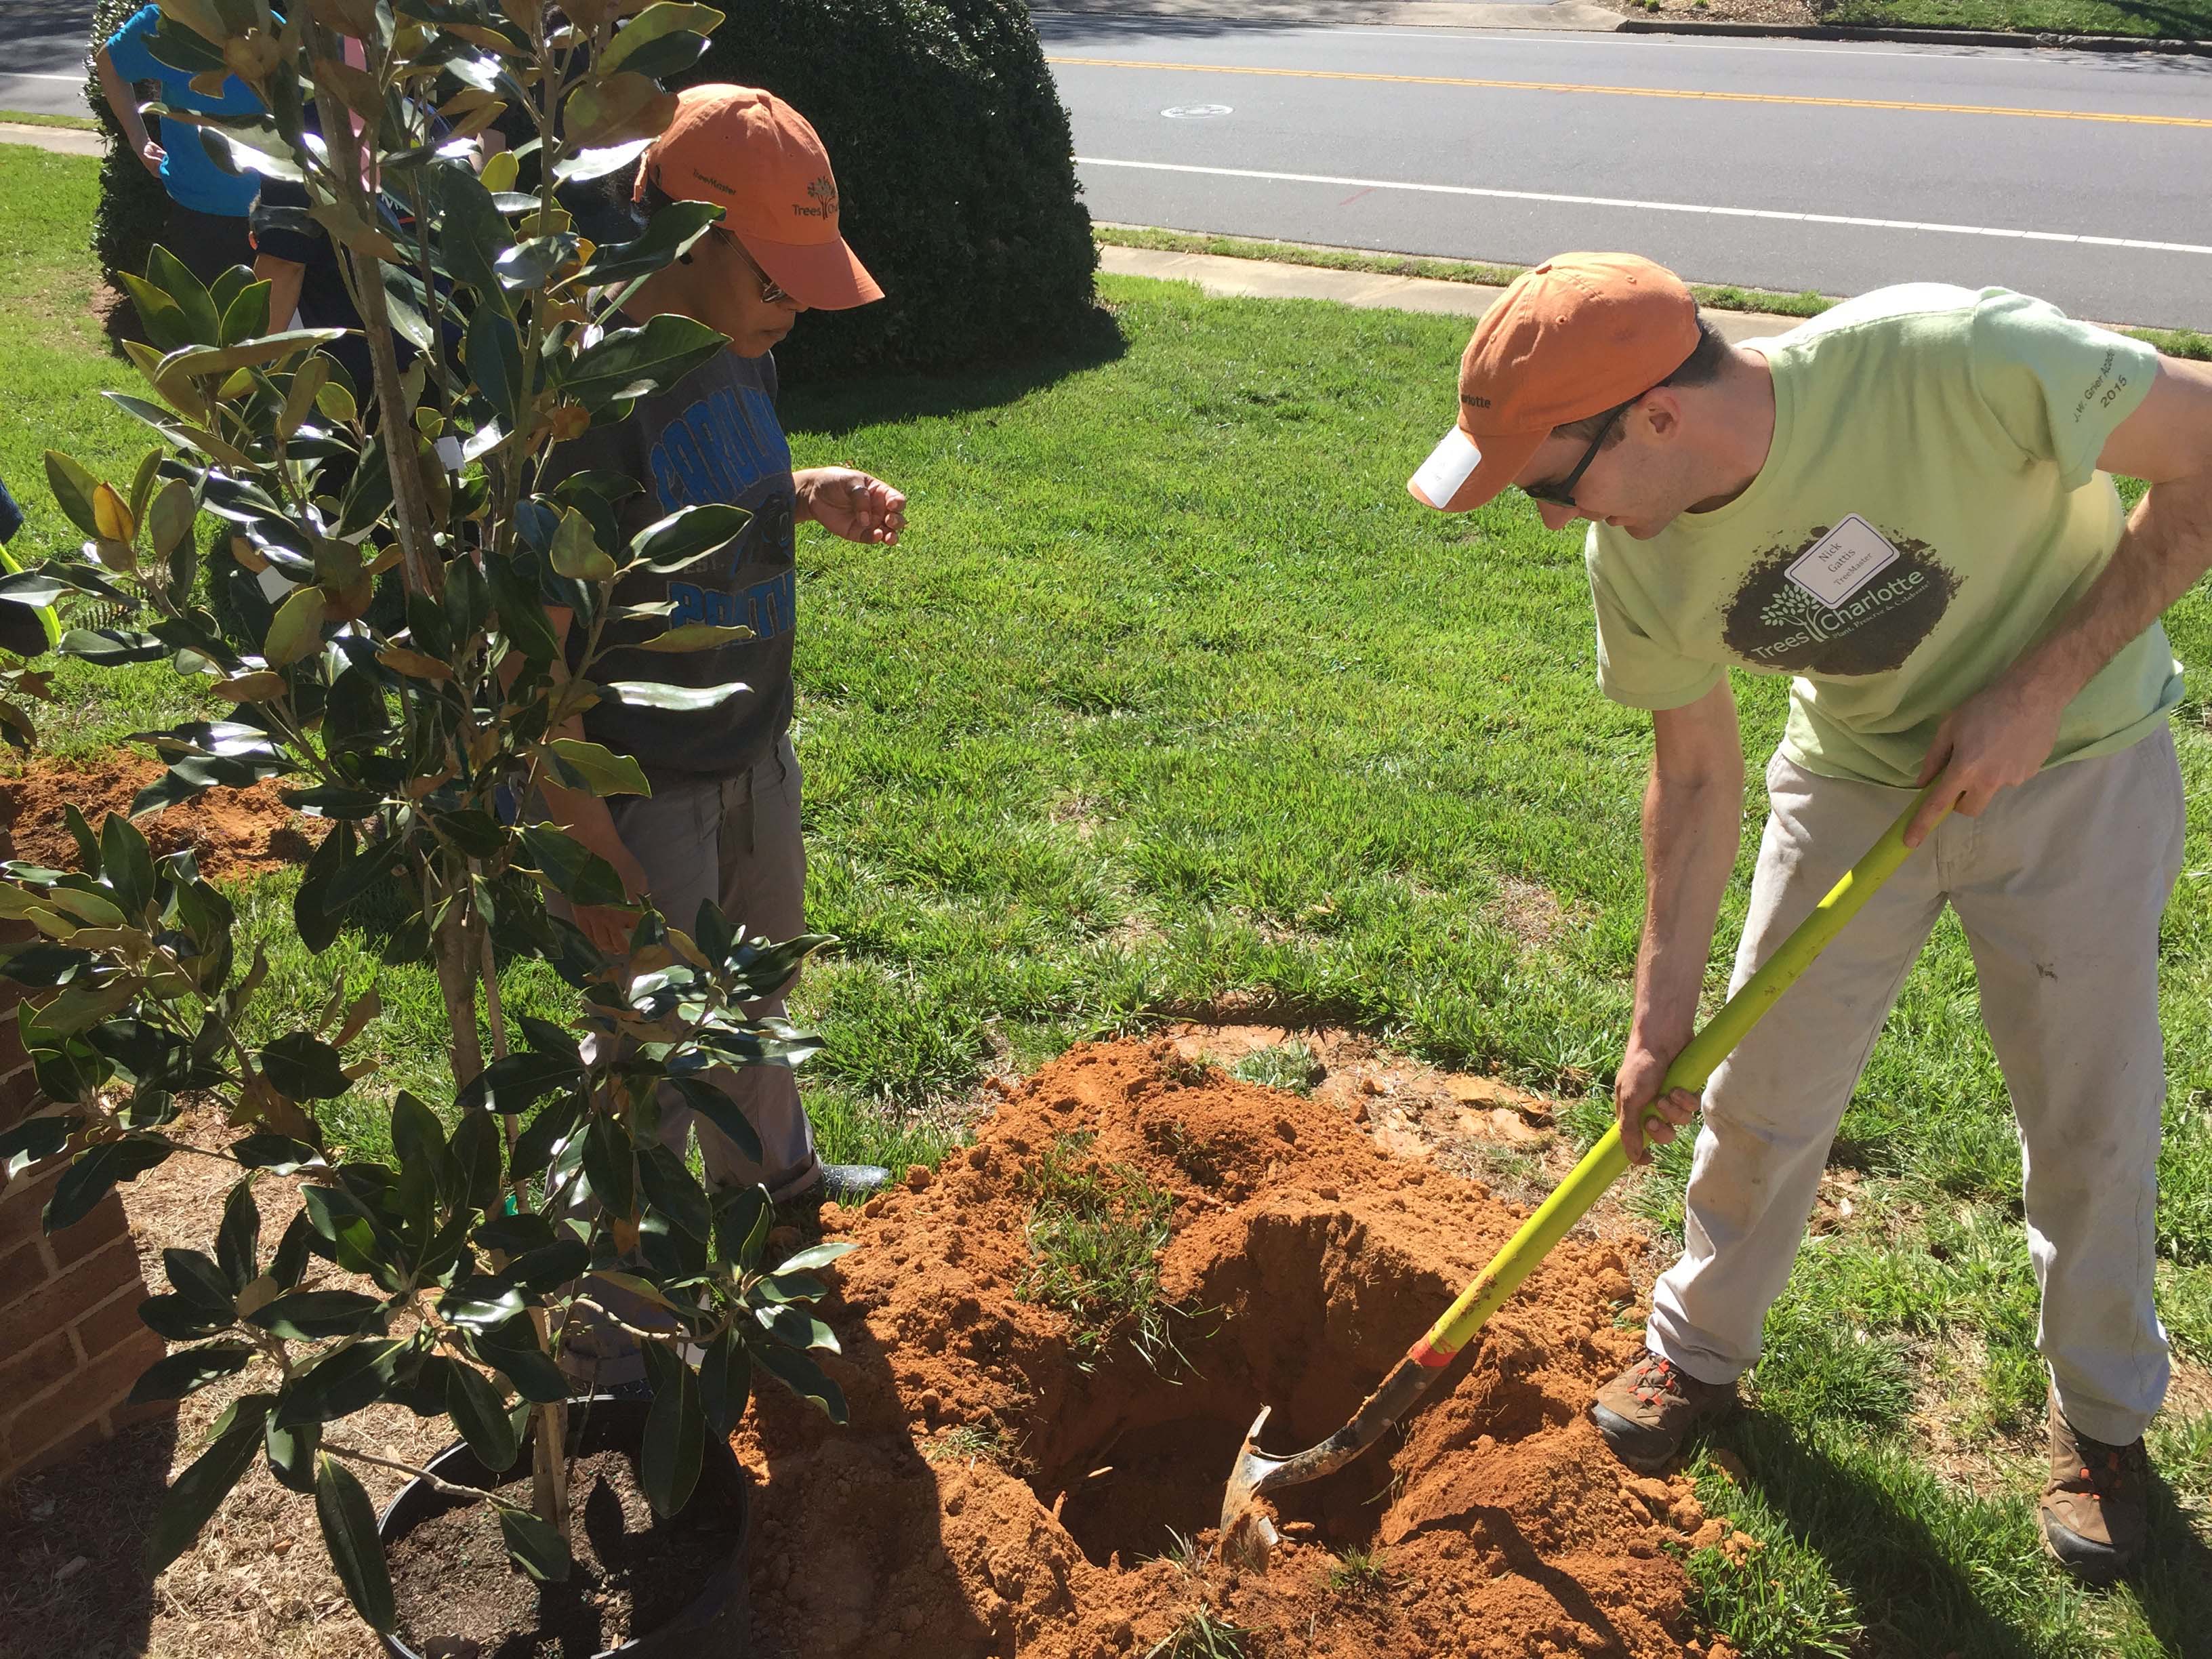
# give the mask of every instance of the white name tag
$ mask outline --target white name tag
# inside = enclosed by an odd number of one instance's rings
[[[1852,514],[1790,565],[1786,574],[1790,580],[1828,606],[1838,606],[1900,556],[1899,550],[1861,517]]]

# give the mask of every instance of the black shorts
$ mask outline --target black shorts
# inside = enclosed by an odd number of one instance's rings
[[[248,219],[243,216],[213,215],[189,208],[171,200],[162,244],[204,283],[210,284],[223,270],[236,264],[252,268],[255,256],[248,237]]]

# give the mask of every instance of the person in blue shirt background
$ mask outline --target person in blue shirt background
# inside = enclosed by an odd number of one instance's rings
[[[159,142],[147,132],[132,83],[158,82],[161,101],[194,112],[236,115],[260,111],[261,102],[234,75],[225,79],[219,97],[209,98],[191,89],[191,73],[160,62],[146,44],[160,20],[159,8],[150,3],[134,14],[94,55],[94,71],[107,101],[139,160],[163,185],[172,203],[163,245],[205,283],[231,264],[252,264],[253,258],[247,235],[247,218],[260,184],[257,174],[225,173],[205,152],[197,128],[180,123],[173,128],[164,122]],[[271,318],[280,328],[285,319]]]

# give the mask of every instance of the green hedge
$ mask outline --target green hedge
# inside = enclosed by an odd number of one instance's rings
[[[1073,167],[1071,131],[1027,9],[1021,0],[724,0],[728,20],[689,80],[764,86],[811,121],[828,147],[838,179],[844,235],[885,290],[885,300],[850,312],[811,314],[776,350],[780,366],[803,378],[865,369],[935,370],[1027,353],[1087,334],[1096,319],[1093,276],[1097,257]]]
[[[90,111],[109,141],[101,172],[100,204],[93,226],[92,247],[106,272],[143,273],[149,248],[163,232],[168,205],[167,192],[129,148],[90,69],[90,51],[105,41],[143,5],[143,0],[97,0],[88,39],[85,96]]]

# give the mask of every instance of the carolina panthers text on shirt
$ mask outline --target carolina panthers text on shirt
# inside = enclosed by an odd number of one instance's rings
[[[790,471],[790,453],[770,398],[758,387],[725,386],[688,406],[663,428],[650,448],[650,465],[660,509],[665,514],[684,506],[738,501],[763,479]],[[721,585],[672,579],[667,592],[674,605],[672,623],[695,622],[749,627],[761,641],[789,632],[794,617],[795,574],[787,568],[793,544],[789,503],[779,496],[756,505],[757,524],[732,549],[720,572]],[[737,589],[733,584],[738,560],[749,547],[787,567],[773,576]]]

